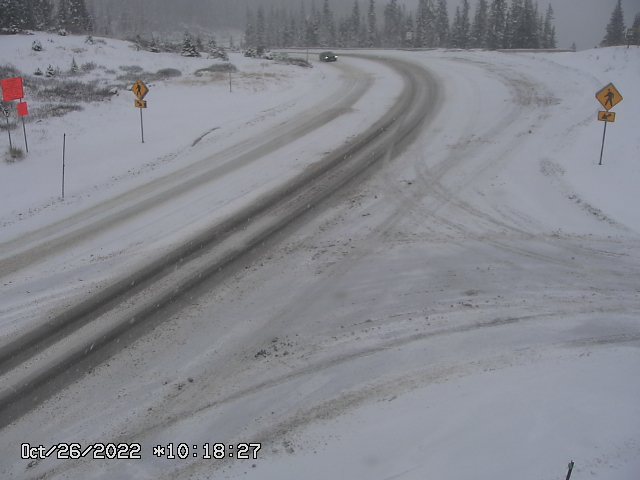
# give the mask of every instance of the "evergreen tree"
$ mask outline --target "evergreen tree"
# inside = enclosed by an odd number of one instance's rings
[[[506,23],[507,5],[505,0],[493,0],[490,10],[487,37],[487,48],[494,50],[504,48],[506,48],[506,31],[507,27]]]
[[[465,49],[469,47],[470,43],[470,29],[469,12],[470,8],[468,0],[463,0],[462,4],[462,8],[458,7],[456,9],[451,35],[452,46],[455,48],[460,48]]]
[[[385,6],[384,13],[384,45],[390,47],[399,47],[402,43],[402,20],[400,7],[398,5],[397,0],[392,0]]]
[[[611,18],[606,30],[606,34],[601,44],[603,46],[616,46],[625,44],[625,32],[624,15],[621,3],[621,0],[618,0],[613,12],[612,13]]]
[[[640,45],[640,13],[639,13],[635,16],[633,24],[631,28],[632,32],[632,43],[635,45]]]
[[[264,10],[261,4],[258,8],[256,20],[256,29],[255,38],[256,44],[255,46],[259,49],[266,46],[266,38],[265,29],[266,27]]]
[[[92,31],[92,21],[85,4],[84,0],[60,0],[57,13],[56,20],[58,27],[72,33],[86,33]]]
[[[449,21],[447,4],[446,0],[438,0],[438,4],[436,8],[435,17],[435,46],[442,48],[448,46],[449,40]]]
[[[475,48],[488,48],[488,7],[487,0],[479,0],[476,10],[471,36],[472,46]]]
[[[28,29],[34,28],[31,3],[24,0],[4,0],[0,2],[0,27],[10,32],[16,33]]]
[[[432,0],[420,0],[418,6],[416,30],[416,47],[429,48],[436,46],[436,30],[435,26],[436,20],[435,11],[433,5]]]
[[[516,31],[519,45],[521,45],[516,48],[535,49],[539,48],[539,38],[538,34],[539,30],[538,16],[532,0],[524,0],[523,8],[519,22],[517,23],[518,27]]]
[[[505,48],[522,48],[519,34],[520,22],[523,10],[523,0],[512,0],[510,8],[509,8],[506,20],[506,35]]]
[[[249,9],[247,9],[246,19],[246,23],[244,39],[245,48],[255,48],[257,45],[256,29],[255,20],[253,12]]]
[[[550,3],[545,16],[543,29],[542,34],[542,38],[541,47],[547,49],[553,49],[557,48],[557,44],[555,31],[555,27],[553,24],[554,16],[554,12]]]
[[[377,20],[376,13],[375,4],[375,0],[369,0],[369,7],[367,19],[367,47],[374,47],[378,46]]]
[[[199,57],[200,55],[194,42],[190,34],[189,33],[185,33],[183,41],[181,55],[187,57]]]
[[[335,45],[336,39],[335,23],[333,13],[329,5],[329,0],[324,0],[321,21],[319,31],[319,42],[321,47],[328,47],[332,45]]]
[[[32,6],[34,29],[42,31],[52,27],[53,6],[50,0],[32,0]]]
[[[344,32],[345,30],[344,41],[346,47],[357,47],[361,46],[360,39],[360,29],[361,25],[360,10],[360,4],[358,0],[354,0],[353,4],[353,8],[351,11],[351,15],[344,23]]]

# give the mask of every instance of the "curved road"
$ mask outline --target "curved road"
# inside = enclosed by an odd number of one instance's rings
[[[0,348],[0,424],[6,424],[35,406],[58,389],[79,376],[114,352],[109,347],[116,343],[118,350],[142,334],[161,317],[163,308],[184,296],[214,275],[223,278],[225,268],[320,203],[377,162],[395,154],[409,143],[428,118],[432,118],[438,111],[438,83],[435,78],[416,66],[399,60],[385,60],[385,64],[391,67],[402,76],[405,86],[392,108],[370,128],[281,187],[269,193],[228,219],[216,225],[143,268],[117,281],[77,305],[50,319],[43,325],[22,334]],[[38,233],[33,237],[47,238],[52,233],[53,238],[6,259],[4,267],[9,269],[38,259],[68,246],[74,239],[94,235],[118,222],[216,177],[229,168],[236,168],[281,146],[285,138],[297,137],[329,121],[348,109],[371,85],[367,76],[362,83],[356,82],[342,100],[348,103],[340,107],[334,105],[305,124],[293,124],[278,137],[253,149],[239,159],[191,178],[116,213],[57,237],[52,232],[129,202],[128,195]],[[158,184],[143,187],[156,193]],[[164,178],[155,183],[167,183],[170,179]],[[189,169],[203,168],[199,165]]]
[[[1,448],[12,449],[19,441],[142,442],[145,461],[43,461],[30,465],[13,459],[0,474],[8,478],[109,479],[311,478],[423,478],[434,470],[455,478],[496,478],[507,476],[517,467],[523,480],[559,477],[569,457],[576,459],[577,473],[595,471],[603,478],[636,478],[628,474],[640,459],[638,384],[630,381],[640,364],[639,294],[640,238],[621,226],[606,224],[559,191],[555,203],[598,234],[565,233],[551,227],[555,211],[537,218],[527,191],[506,197],[501,172],[523,170],[533,182],[554,173],[548,159],[528,170],[529,152],[544,154],[555,132],[546,122],[559,102],[547,84],[519,65],[482,62],[483,55],[450,52],[419,55],[389,52],[378,60],[402,73],[406,87],[392,110],[371,129],[270,197],[244,227],[200,239],[190,258],[152,278],[121,305],[106,305],[98,317],[103,326],[134,317],[139,327],[121,324],[123,334],[71,370],[69,380],[82,379],[63,390],[63,376],[54,381],[55,397],[3,429]],[[259,461],[154,458],[152,445],[262,442]],[[12,367],[2,381],[23,375]],[[478,96],[477,91],[499,91],[495,97]],[[589,439],[586,424],[597,436]]]

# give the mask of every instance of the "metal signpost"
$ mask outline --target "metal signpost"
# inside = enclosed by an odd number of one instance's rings
[[[142,143],[144,143],[143,109],[147,109],[147,102],[143,100],[148,93],[149,93],[149,89],[145,83],[141,80],[137,80],[133,86],[132,90],[134,94],[137,98],[134,102],[134,106],[140,110],[141,134]]]
[[[613,84],[612,82],[596,93],[596,98],[606,111],[598,113],[598,120],[605,122],[604,123],[604,128],[602,144],[599,165],[602,165],[603,154],[606,137],[607,125],[610,122],[615,122],[615,113],[609,111],[622,101],[623,97]]]

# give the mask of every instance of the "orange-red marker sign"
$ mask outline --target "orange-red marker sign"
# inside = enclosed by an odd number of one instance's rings
[[[3,101],[8,102],[16,100],[20,100],[24,98],[24,94],[23,79],[19,77],[14,78],[5,79],[0,82],[3,94]]]
[[[20,117],[25,117],[29,115],[27,102],[19,102],[17,106],[17,112]]]

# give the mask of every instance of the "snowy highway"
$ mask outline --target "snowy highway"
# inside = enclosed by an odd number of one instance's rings
[[[619,164],[597,172],[590,156],[599,139],[593,124],[593,92],[614,72],[621,90],[630,89],[640,66],[640,55],[619,48],[600,72],[588,73],[600,58],[562,54],[501,54],[493,52],[345,52],[336,65],[326,66],[326,89],[273,125],[210,156],[83,210],[0,242],[3,318],[0,346],[0,452],[0,477],[10,479],[201,479],[222,478],[502,479],[517,471],[519,479],[561,478],[568,460],[576,460],[576,478],[635,480],[640,470],[640,322],[640,216],[625,206],[638,166],[629,167],[640,147],[624,127],[613,133],[609,157]],[[142,460],[22,460],[18,453],[21,444],[136,442],[142,445]],[[203,459],[203,444],[261,443],[256,459]],[[154,445],[188,444],[188,459],[157,458]],[[629,97],[618,115],[636,116],[640,101]],[[600,195],[601,184],[621,197]]]

